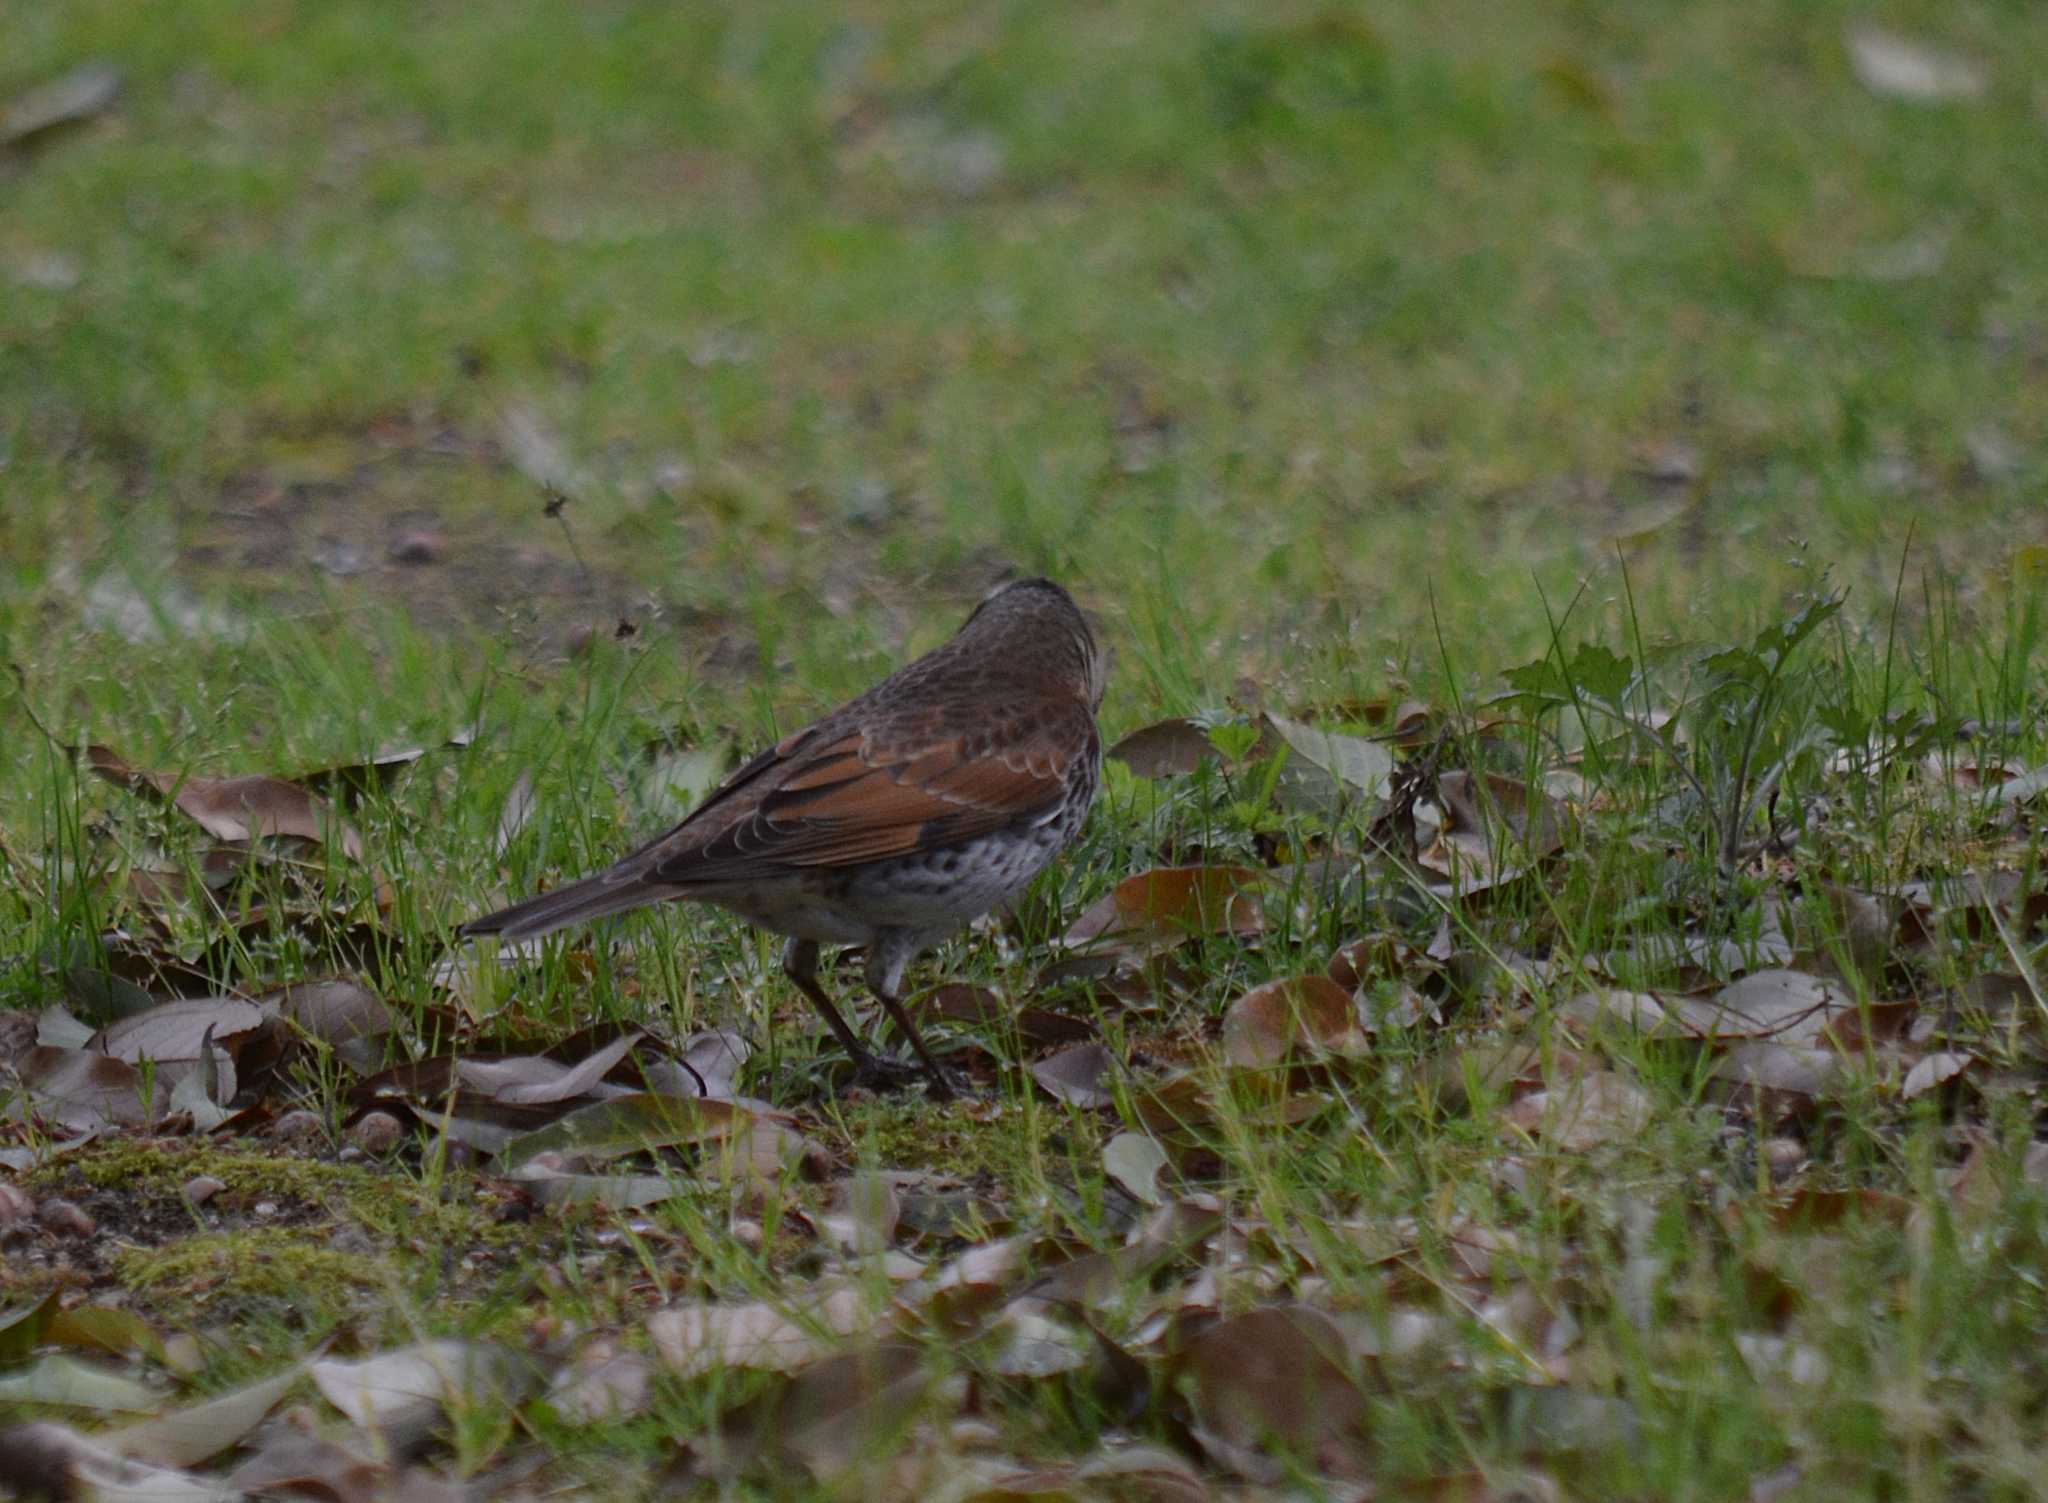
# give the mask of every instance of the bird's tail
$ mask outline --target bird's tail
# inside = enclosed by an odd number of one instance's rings
[[[660,900],[666,893],[642,880],[643,873],[630,861],[462,923],[456,931],[458,937],[497,935],[511,941],[544,935],[573,924],[632,909]]]

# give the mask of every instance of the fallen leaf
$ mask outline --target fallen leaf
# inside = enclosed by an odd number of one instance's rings
[[[79,66],[14,98],[0,115],[0,148],[20,148],[31,145],[54,132],[81,123],[111,108],[121,94],[123,78],[118,69],[101,61]]]
[[[1415,857],[1418,864],[1447,878],[1455,894],[1469,895],[1510,881],[1558,850],[1563,844],[1562,819],[1550,796],[1520,780],[1501,774],[1452,770],[1438,776],[1437,793],[1442,819],[1435,839]]]
[[[1738,1352],[1753,1378],[1760,1383],[1780,1378],[1800,1387],[1813,1387],[1826,1383],[1832,1369],[1824,1355],[1810,1347],[1784,1338],[1760,1333],[1739,1332],[1733,1338]]]
[[[45,1356],[26,1369],[0,1378],[0,1402],[86,1409],[98,1412],[116,1411],[147,1412],[158,1408],[162,1391],[116,1370],[59,1353]]]
[[[1093,1038],[1097,1031],[1094,1025],[1080,1018],[1034,1006],[1017,1007],[991,989],[958,984],[945,984],[915,1001],[910,1008],[915,1021],[944,1020],[1006,1033],[1012,1030],[1024,1044],[1041,1047]]]
[[[1122,1132],[1112,1137],[1103,1152],[1104,1166],[1108,1176],[1134,1198],[1145,1204],[1156,1206],[1162,1203],[1163,1197],[1158,1187],[1158,1176],[1170,1163],[1166,1153],[1154,1139],[1144,1133]]]
[[[28,1422],[0,1429],[0,1475],[14,1497],[87,1500],[91,1503],[241,1503],[241,1493],[183,1471],[161,1468],[120,1456],[66,1426],[50,1422]]]
[[[493,849],[494,855],[502,857],[530,820],[537,804],[531,770],[523,770],[517,778],[507,796],[500,814]]]
[[[685,1041],[680,1058],[692,1080],[704,1096],[719,1099],[731,1099],[736,1092],[738,1076],[753,1050],[744,1036],[732,1029],[701,1030]],[[654,1085],[653,1072],[658,1062],[650,1062],[643,1068],[650,1074],[650,1085]]]
[[[599,1090],[605,1075],[620,1064],[645,1035],[632,1029],[572,1066],[543,1056],[516,1056],[493,1060],[457,1060],[456,1077],[463,1086],[496,1102],[518,1105],[554,1103],[578,1099]]]
[[[1615,989],[1600,989],[1577,994],[1559,1008],[1559,1018],[1578,1029],[1593,1031],[1611,1028],[1629,1037],[1707,1040],[1716,1036],[1716,1025],[1725,1020],[1722,1011],[1712,1000]]]
[[[1264,932],[1264,915],[1255,891],[1266,882],[1265,874],[1251,867],[1210,865],[1155,868],[1127,877],[1075,921],[1061,942],[1074,949],[1105,939],[1126,950],[1165,949],[1194,936],[1230,934],[1247,937]]]
[[[1059,1307],[1040,1299],[1027,1298],[1010,1301],[984,1329],[993,1346],[988,1359],[988,1370],[1005,1378],[1043,1378],[1087,1368],[1095,1354],[1095,1341],[1088,1332],[1054,1314]]]
[[[1030,1066],[1030,1073],[1040,1086],[1057,1099],[1082,1108],[1099,1108],[1113,1104],[1115,1094],[1106,1083],[1114,1072],[1116,1060],[1106,1047],[1092,1043],[1072,1047]]]
[[[297,982],[265,992],[256,999],[257,1007],[277,1012],[312,1037],[333,1046],[380,1038],[394,1029],[393,1013],[382,997],[362,983],[347,977]]]
[[[1443,965],[1424,951],[1392,933],[1382,932],[1364,936],[1343,945],[1332,956],[1325,970],[1330,979],[1345,990],[1354,992],[1381,980],[1405,981],[1441,976]]]
[[[1369,1474],[1363,1433],[1367,1417],[1366,1398],[1348,1368],[1343,1333],[1322,1313],[1304,1305],[1273,1305],[1220,1320],[1196,1334],[1176,1356],[1178,1381],[1189,1391],[1203,1446],[1235,1469],[1277,1451],[1299,1455],[1317,1470],[1334,1476],[1357,1477]],[[1261,1471],[1254,1482],[1278,1481]]]
[[[817,1218],[819,1227],[842,1252],[857,1257],[873,1256],[891,1247],[894,1243],[901,1206],[894,1188],[885,1177],[870,1171],[856,1174],[836,1184],[829,1209]]]
[[[1939,1051],[1927,1055],[1915,1063],[1907,1073],[1899,1088],[1900,1099],[1910,1101],[1958,1077],[1975,1062],[1975,1057],[1964,1052]]]
[[[223,1046],[232,1045],[264,1028],[270,1021],[261,1006],[241,998],[216,997],[165,1002],[143,1013],[123,1019],[98,1033],[88,1047],[128,1063],[169,1063],[198,1062],[206,1039]]]
[[[241,1442],[290,1391],[304,1374],[304,1366],[296,1363],[271,1376],[194,1405],[120,1429],[101,1433],[95,1438],[119,1454],[169,1466],[194,1466]]]
[[[616,1350],[603,1342],[581,1354],[559,1375],[546,1394],[547,1404],[559,1415],[573,1424],[590,1425],[616,1422],[644,1415],[651,1405],[655,1368],[652,1361],[642,1353]]]
[[[1871,24],[1859,24],[1848,29],[1844,39],[1853,71],[1860,82],[1875,94],[1920,103],[1975,99],[1986,93],[1987,81],[1982,67],[1957,55]]]
[[[1855,1012],[1853,1000],[1840,987],[1813,976],[1779,967],[1756,971],[1725,986],[1714,996],[1713,1038],[1769,1039],[1782,1044],[1804,1047],[1819,1043],[1831,1020]]]
[[[1755,1107],[1765,1119],[1806,1113],[1821,1099],[1839,1089],[1849,1078],[1848,1067],[1840,1055],[1825,1049],[1789,1046],[1772,1040],[1757,1040],[1736,1046],[1715,1063],[1711,1074],[1720,1087],[1720,1097],[1739,1107]]]
[[[1395,764],[1391,750],[1377,741],[1323,730],[1267,712],[1261,719],[1290,750],[1289,765],[1282,770],[1282,783],[1288,785],[1289,802],[1332,811],[1384,796]]]
[[[887,1457],[899,1451],[902,1432],[929,1392],[934,1376],[925,1368],[923,1348],[900,1340],[828,1357],[798,1373],[774,1400],[757,1412],[757,1433],[762,1443],[787,1460],[799,1463],[821,1481],[839,1476],[862,1459]]]
[[[162,1117],[169,1107],[170,1083],[156,1083],[151,1099],[145,1102],[143,1074],[134,1066],[93,1050],[77,1050],[38,1046],[17,1060],[14,1068],[42,1114],[75,1129],[96,1129],[112,1123],[136,1125]]]
[[[546,1153],[565,1161],[598,1162],[647,1149],[715,1141],[733,1135],[754,1119],[749,1110],[732,1102],[637,1093],[580,1107],[548,1125],[515,1137],[498,1153],[498,1169],[507,1172]]]
[[[332,1503],[409,1503],[386,1463],[359,1454],[333,1441],[284,1426],[268,1431],[255,1453],[240,1463],[225,1481],[241,1495],[326,1498]]]
[[[1156,779],[1192,773],[1205,761],[1218,760],[1219,754],[1206,729],[1189,718],[1175,717],[1143,727],[1123,737],[1104,754],[1108,757],[1121,761],[1138,777]]]
[[[1636,1141],[1654,1119],[1654,1105],[1645,1093],[1613,1071],[1599,1071],[1571,1079],[1552,1089],[1535,1092],[1516,1100],[1504,1114],[1509,1124],[1540,1138],[1551,1146],[1568,1151],[1581,1151],[1606,1144]]]
[[[534,1386],[537,1374],[521,1355],[503,1347],[454,1339],[441,1339],[386,1351],[358,1361],[322,1359],[309,1364],[308,1373],[324,1398],[360,1429],[380,1432],[394,1448],[403,1451],[437,1425],[447,1407],[514,1403]]]
[[[1239,1068],[1261,1068],[1280,1064],[1298,1053],[1310,1057],[1327,1055],[1354,1056],[1365,1053],[1369,1046],[1359,1022],[1357,1007],[1351,994],[1324,975],[1308,974],[1264,983],[1235,1000],[1223,1019],[1223,1050],[1226,1061]]]
[[[53,1291],[43,1297],[0,1316],[0,1365],[11,1366],[26,1360],[43,1342],[52,1322],[60,1312],[59,1294]]]
[[[332,836],[347,855],[360,861],[364,853],[360,836],[321,799],[299,785],[259,774],[217,778],[159,773],[134,768],[110,748],[97,744],[87,747],[87,763],[96,774],[131,791],[169,801],[218,840],[242,841],[268,837],[292,837],[318,843]]]
[[[689,1304],[657,1312],[647,1318],[646,1329],[662,1362],[674,1373],[687,1379],[730,1367],[792,1373],[812,1364],[828,1351],[832,1341],[868,1328],[873,1319],[858,1289],[840,1286],[786,1306],[762,1302],[738,1304]]]

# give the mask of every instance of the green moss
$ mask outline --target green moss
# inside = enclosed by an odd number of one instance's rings
[[[380,1260],[327,1248],[320,1238],[298,1228],[252,1229],[192,1236],[154,1249],[124,1249],[115,1256],[116,1273],[125,1287],[170,1307],[225,1292],[238,1301],[287,1301],[309,1312],[341,1310],[359,1291],[379,1287],[388,1271]]]

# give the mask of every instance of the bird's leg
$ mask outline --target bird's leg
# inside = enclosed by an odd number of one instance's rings
[[[824,992],[817,979],[819,948],[817,942],[792,938],[786,941],[782,956],[782,965],[786,976],[807,998],[828,1025],[859,1071],[873,1071],[876,1059]]]
[[[929,1049],[916,1026],[904,1009],[899,997],[903,974],[917,950],[897,932],[885,935],[869,946],[866,973],[868,984],[899,1033],[908,1040],[922,1064],[929,1082],[928,1095],[935,1100],[949,1100],[956,1094],[954,1083]]]

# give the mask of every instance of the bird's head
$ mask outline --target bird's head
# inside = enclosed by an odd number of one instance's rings
[[[1063,681],[1094,710],[1099,709],[1106,689],[1108,657],[1098,644],[1083,612],[1064,588],[1046,577],[1032,577],[1007,581],[988,592],[960,632],[1000,636],[1017,666],[1028,671],[1042,671]]]

